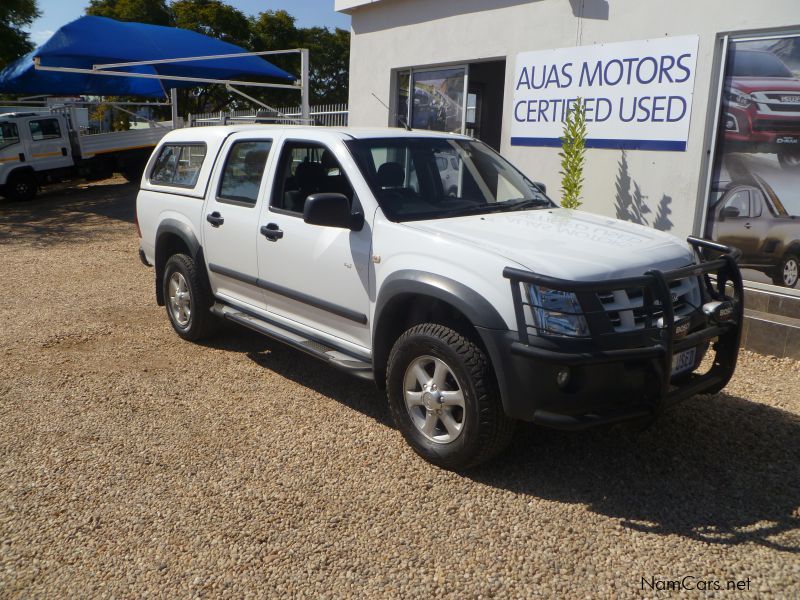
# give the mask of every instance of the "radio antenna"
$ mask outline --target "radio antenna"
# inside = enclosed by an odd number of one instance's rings
[[[407,122],[405,118],[400,116],[399,114],[394,114],[400,124],[408,131],[412,131],[412,129]],[[384,102],[373,92],[370,94],[380,103],[391,113],[390,107]]]

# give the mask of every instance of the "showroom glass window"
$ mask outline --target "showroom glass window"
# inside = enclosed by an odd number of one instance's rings
[[[464,132],[464,115],[466,72],[466,67],[452,67],[435,69],[398,71],[396,76],[395,113],[394,124],[402,126],[406,123],[415,129],[460,133]]]

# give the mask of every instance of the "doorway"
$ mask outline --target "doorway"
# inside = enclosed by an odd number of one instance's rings
[[[465,133],[483,141],[496,150],[500,150],[503,108],[506,61],[501,60],[471,63],[468,67],[468,87],[465,117]]]

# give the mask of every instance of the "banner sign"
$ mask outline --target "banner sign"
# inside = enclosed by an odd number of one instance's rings
[[[512,112],[511,145],[560,147],[564,120],[579,96],[585,103],[588,136],[586,146],[597,148],[685,151],[688,138],[699,36],[694,35],[518,53],[514,75],[514,94]]]

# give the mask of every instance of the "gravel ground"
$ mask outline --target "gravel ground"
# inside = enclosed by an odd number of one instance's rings
[[[571,435],[522,425],[509,452],[496,462],[464,476],[441,471],[417,458],[390,424],[383,397],[371,384],[347,377],[277,343],[232,327],[202,347],[179,340],[154,300],[152,271],[139,264],[132,222],[135,188],[116,179],[77,189],[54,191],[27,205],[0,203],[0,323],[0,595],[7,597],[240,597],[447,596],[458,598],[664,596],[647,585],[691,576],[686,582],[719,581],[725,597],[748,595],[724,590],[728,580],[741,580],[752,595],[796,597],[800,588],[800,373],[799,363],[743,352],[737,376],[723,393],[693,398],[644,431],[630,425]]]

